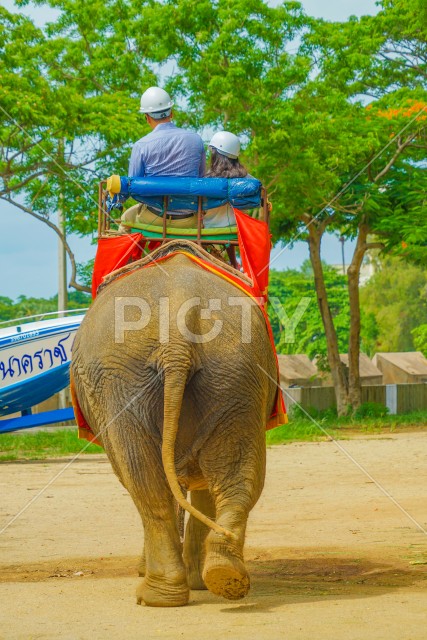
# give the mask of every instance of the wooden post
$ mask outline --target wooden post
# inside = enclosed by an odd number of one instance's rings
[[[58,311],[60,312],[57,317],[64,317],[62,311],[66,311],[68,306],[67,283],[67,266],[65,246],[64,243],[66,238],[65,219],[63,208],[63,195],[61,192],[60,197],[60,205],[58,209],[58,225],[63,237],[63,241],[60,237],[58,240]]]
[[[111,226],[111,213],[107,211],[107,195],[106,186],[107,182],[105,180],[103,183],[104,188],[103,189],[103,199],[102,203],[103,209],[104,231],[104,232],[110,230]]]
[[[102,181],[100,181],[98,187],[98,238],[102,235],[103,231],[102,208],[103,210],[102,203]]]
[[[107,220],[106,201],[106,193],[105,189],[106,185],[106,180],[102,180],[99,184],[98,191],[98,237],[103,236],[110,226]]]
[[[232,267],[233,267],[238,270],[238,265],[237,263],[235,249],[235,245],[233,244],[228,245],[230,246],[226,246],[227,255],[228,255]]]
[[[261,189],[261,196],[263,204],[263,221],[269,224],[269,217],[268,202],[268,198],[267,191],[263,186]]]
[[[201,238],[202,220],[203,209],[202,208],[202,197],[198,195],[198,206],[197,227],[197,241],[200,246],[202,246]]]
[[[167,219],[168,199],[169,201],[168,196],[164,196],[163,201],[163,243],[166,239]]]
[[[63,237],[58,239],[58,317],[60,318],[65,317],[68,306],[67,277],[67,257],[65,249],[66,233],[63,192],[61,192],[59,197],[58,220],[58,225]],[[63,410],[67,405],[67,393],[66,389],[61,389],[58,394],[58,408]]]

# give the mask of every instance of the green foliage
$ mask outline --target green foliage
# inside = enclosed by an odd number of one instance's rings
[[[415,349],[422,352],[426,358],[427,356],[427,323],[419,326],[412,330],[413,340]]]
[[[48,299],[42,298],[35,298],[23,296],[19,296],[16,302],[6,297],[0,297],[0,322],[11,320],[18,318],[51,312],[58,310],[58,297],[55,295]],[[68,294],[68,309],[74,309],[87,308],[90,304],[91,300],[90,296],[82,292],[76,291]]]
[[[376,229],[381,235],[389,252],[400,256],[406,260],[425,267],[427,263],[427,202],[425,196],[427,189],[427,174],[425,170],[409,164],[406,171],[406,175],[402,177],[402,172],[397,172],[389,182],[387,187],[388,215],[384,215],[378,222]]]
[[[60,207],[65,210],[67,231],[85,234],[93,232],[96,227],[97,180],[113,172],[125,174],[131,145],[137,132],[141,134],[148,129],[137,112],[138,94],[156,78],[144,62],[144,54],[131,46],[129,29],[135,24],[136,9],[119,1],[53,0],[49,3],[40,1],[34,3],[40,6],[50,5],[61,12],[58,19],[43,29],[36,28],[29,18],[0,9],[0,69],[2,81],[0,87],[0,196],[44,220],[50,220]]]
[[[239,133],[251,133],[252,129],[260,127],[260,120],[269,116],[298,85],[306,79],[310,66],[310,60],[289,54],[288,46],[302,31],[308,23],[298,2],[283,2],[280,6],[272,7],[262,0],[168,0],[160,2],[152,2],[141,9],[141,22],[149,27],[135,35],[138,48],[149,53],[150,57],[160,63],[172,58],[176,64],[176,71],[168,84],[175,94],[181,94],[188,102],[187,118],[197,125],[226,126]]]
[[[283,444],[298,441],[318,441],[323,440],[328,437],[315,423],[303,419],[297,420],[292,420],[289,424],[281,426],[269,431],[267,431],[266,436],[267,445]]]
[[[365,308],[362,303],[361,310],[362,325],[361,334],[361,351],[365,353],[370,357],[374,356],[377,350],[377,344],[381,341],[380,334],[380,329],[377,322],[375,312],[379,310],[378,308],[374,311],[370,310],[372,307]],[[361,292],[362,299],[364,299],[363,293]]]
[[[267,431],[266,436],[267,445],[284,444],[299,441],[316,441],[334,438],[340,439],[349,437],[349,432],[359,434],[374,430],[389,432],[417,427],[425,427],[427,423],[427,412],[415,412],[411,414],[388,416],[384,415],[375,417],[367,416],[362,418],[348,417],[339,419],[332,414],[328,416],[325,411],[321,419],[322,429],[307,417],[293,417],[289,424]],[[103,449],[97,445],[87,443],[78,439],[76,429],[62,429],[32,433],[0,434],[0,461],[13,460],[44,459],[63,456],[81,452],[85,454],[104,453]]]
[[[304,36],[303,49],[309,55],[316,55],[318,74],[314,83],[346,97],[349,104],[347,122],[343,119],[344,135],[353,141],[348,172],[341,162],[345,146],[340,146],[335,170],[343,186],[352,180],[352,184],[330,207],[327,223],[347,237],[357,237],[361,224],[382,240],[387,251],[394,251],[425,264],[427,259],[425,202],[426,170],[424,161],[426,148],[427,95],[425,78],[427,74],[427,22],[421,18],[426,13],[424,0],[383,0],[378,15],[351,19],[344,23],[334,23],[317,20]]]
[[[303,235],[307,218],[319,212],[352,176],[408,121],[404,105],[409,109],[427,97],[422,85],[425,26],[420,18],[420,0],[384,0],[379,16],[367,16],[341,24],[308,18],[298,2],[286,1],[274,8],[262,0],[170,0],[137,2],[133,0],[36,0],[36,6],[53,6],[60,16],[43,30],[35,27],[28,18],[1,10],[0,22],[1,103],[9,115],[3,113],[0,122],[0,142],[3,146],[3,193],[19,206],[19,195],[25,195],[26,206],[46,220],[61,206],[65,209],[68,229],[85,234],[95,230],[96,179],[112,172],[125,173],[131,142],[148,130],[136,111],[140,92],[157,79],[153,71],[175,69],[165,84],[185,107],[185,114],[176,108],[177,121],[188,126],[227,127],[247,140],[244,162],[268,185],[276,201],[271,224],[276,238],[291,238],[296,231]],[[396,245],[395,235],[378,223],[384,215],[396,217],[396,204],[384,207],[387,197],[376,177],[396,151],[393,143],[376,163],[326,213],[334,215],[333,226],[348,237],[355,237],[362,213],[377,232],[392,234],[387,243]],[[405,172],[423,152],[412,145],[400,169],[400,183],[406,181]],[[422,121],[416,122],[408,132],[424,130]],[[369,112],[364,98],[375,99]]]
[[[278,353],[291,354],[305,353],[311,358],[320,357],[324,362],[327,351],[326,337],[316,299],[316,295],[313,285],[313,276],[310,263],[306,260],[300,271],[289,269],[281,272],[273,270],[270,272],[269,291],[269,301],[268,311]],[[346,277],[341,274],[334,268],[325,264],[324,271],[328,295],[329,304],[337,330],[339,347],[342,353],[347,351],[350,318],[349,313],[348,296],[346,286]],[[281,317],[272,304],[274,298],[279,300],[284,309],[289,322],[297,311],[303,299],[310,301],[296,327],[290,327],[296,331],[286,331],[286,318]],[[306,308],[304,303],[302,309]]]
[[[386,416],[389,412],[388,408],[380,403],[372,402],[365,402],[358,407],[355,411],[353,415],[354,419],[371,418],[378,418]]]
[[[84,263],[79,263],[77,266],[77,273],[79,277],[79,281],[84,285],[90,288],[91,287],[93,271],[94,263],[94,258]]]
[[[396,258],[387,260],[366,284],[361,288],[360,295],[365,321],[362,331],[362,349],[372,357],[376,351],[390,352],[411,351],[417,348],[414,339],[418,327],[427,323],[427,273],[423,268],[408,264]],[[422,341],[422,330],[418,335]]]
[[[419,88],[425,81],[427,26],[427,10],[424,0],[381,0],[379,14],[357,18],[353,17],[346,23],[333,23],[320,20],[316,21],[314,29],[307,34],[306,39],[307,46],[315,46],[323,55],[317,59],[323,73],[333,79],[336,85],[352,94],[368,94],[378,97],[388,92],[390,87],[406,86],[412,88]]]
[[[337,419],[337,412],[336,408],[332,407],[328,409],[324,410],[319,410],[314,407],[310,407],[304,408],[297,404],[293,404],[289,401],[289,414],[291,422],[301,420],[312,419],[316,421],[321,423],[325,422],[329,422]]]

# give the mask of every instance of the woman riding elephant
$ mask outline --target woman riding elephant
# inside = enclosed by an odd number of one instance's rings
[[[226,131],[222,131],[214,134],[208,145],[211,151],[210,162],[206,177],[241,178],[248,177],[248,173],[246,169],[239,161],[240,147],[240,140],[235,134]],[[204,216],[203,221],[203,227],[208,228],[233,226],[237,225],[233,208],[228,202],[224,205],[208,210]]]
[[[180,606],[188,602],[190,588],[206,588],[229,599],[242,598],[249,590],[249,579],[243,560],[243,546],[248,515],[260,496],[265,476],[265,427],[274,405],[276,393],[276,364],[262,312],[248,295],[225,279],[201,267],[188,253],[205,253],[188,245],[182,254],[177,241],[157,249],[148,260],[157,259],[147,267],[130,270],[128,275],[114,280],[102,290],[87,313],[74,342],[71,371],[76,397],[82,413],[93,432],[101,440],[115,472],[132,497],[143,521],[145,536],[146,568],[144,581],[138,591],[138,601],[154,606]],[[174,499],[191,513],[182,549],[174,508]],[[182,488],[191,492],[191,506],[183,496]]]

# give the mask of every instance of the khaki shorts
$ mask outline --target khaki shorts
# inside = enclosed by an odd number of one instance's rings
[[[121,217],[122,222],[140,222],[140,223],[163,227],[163,218],[151,212],[145,204],[139,204],[131,207],[124,212]],[[197,228],[197,215],[193,215],[190,217],[167,219],[167,227],[182,228]],[[131,228],[120,224],[118,231],[121,233],[131,233]]]

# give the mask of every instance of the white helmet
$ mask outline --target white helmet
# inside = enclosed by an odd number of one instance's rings
[[[158,87],[150,87],[142,94],[140,104],[140,112],[148,114],[156,120],[165,118],[170,115],[173,104],[169,95],[166,91]]]
[[[237,159],[239,155],[240,151],[240,141],[238,137],[234,134],[226,131],[222,131],[214,134],[208,146],[214,147],[220,154],[233,159]]]

